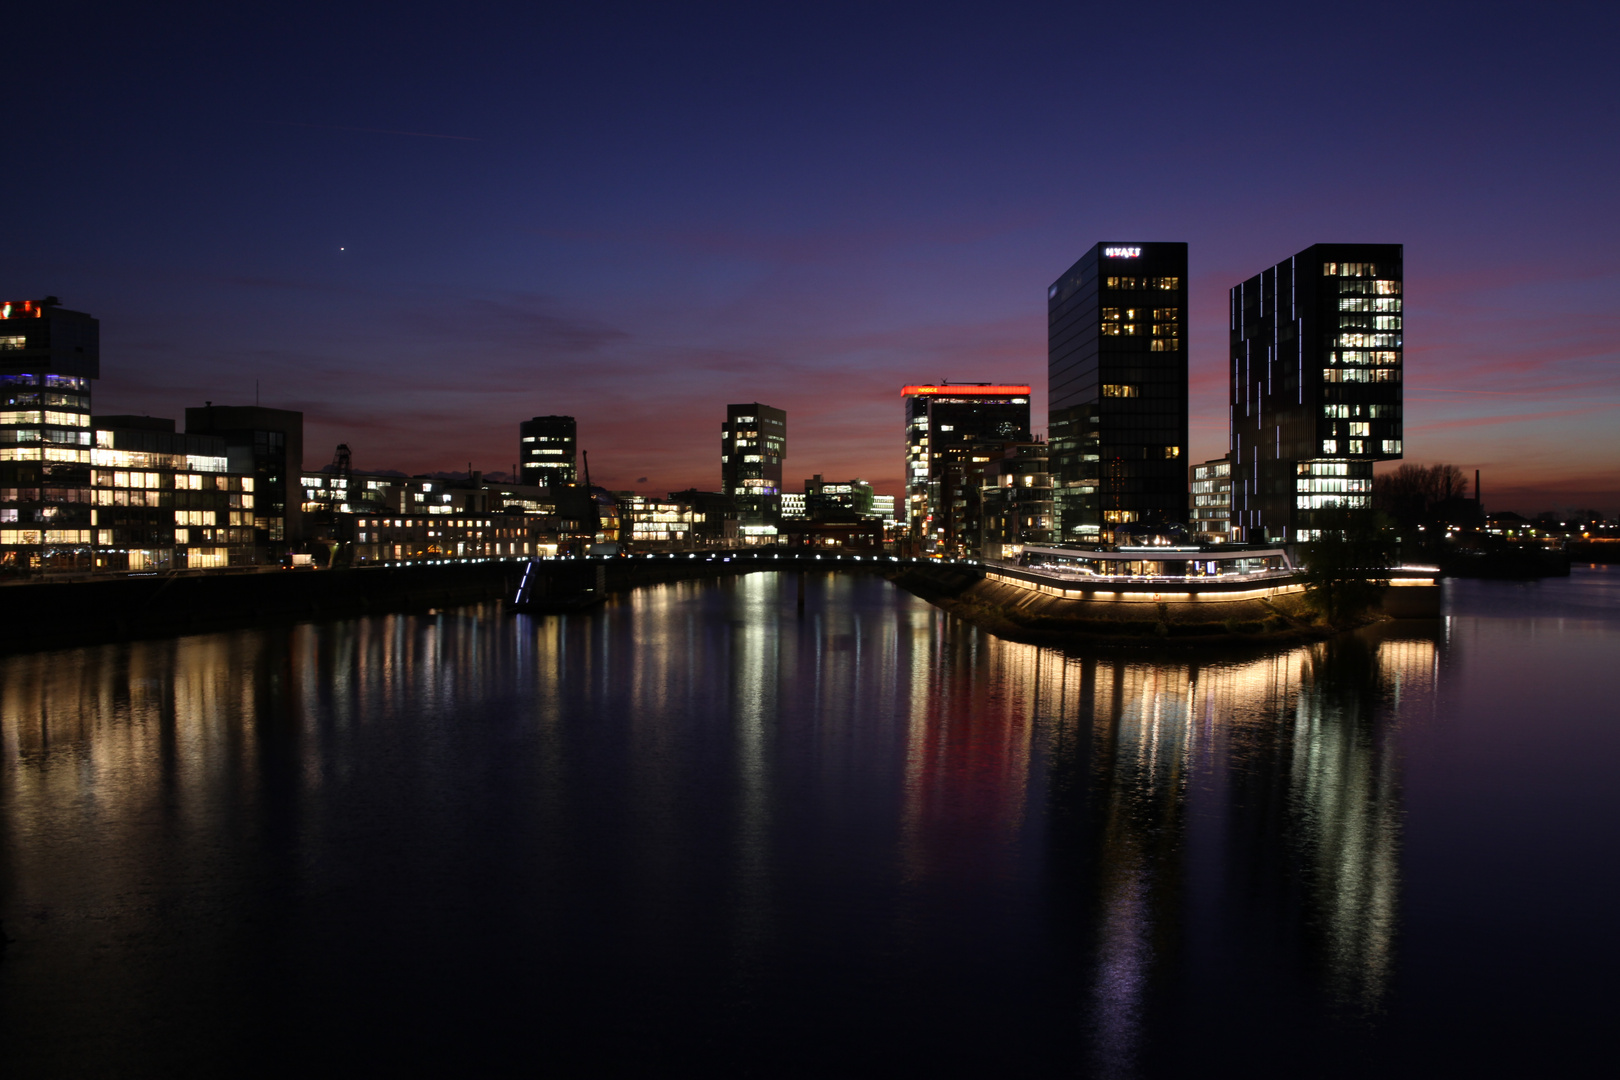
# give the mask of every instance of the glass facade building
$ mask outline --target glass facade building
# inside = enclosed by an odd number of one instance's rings
[[[1179,522],[1187,519],[1186,448],[1188,444],[1187,349],[1187,247],[1186,243],[1099,242],[1049,287],[1048,428],[1054,485],[1054,518],[1059,542],[1099,542],[1118,524]]]
[[[727,404],[726,419],[722,428],[721,458],[723,491],[734,498],[741,530],[746,534],[762,535],[761,530],[774,530],[781,517],[783,462],[786,456],[786,411],[755,403]]]
[[[222,437],[175,432],[173,420],[132,416],[99,416],[95,418],[95,444],[91,452],[91,478],[96,570],[143,571],[215,569],[256,563],[255,476],[230,470],[226,443]]]
[[[907,451],[905,472],[907,481],[905,514],[911,540],[925,553],[957,553],[976,542],[977,526],[969,517],[969,484],[977,482],[969,475],[977,447],[983,460],[989,460],[985,444],[995,444],[997,457],[1003,444],[1030,440],[1030,386],[983,383],[943,383],[936,385],[915,385],[902,388]]]
[[[91,384],[99,375],[99,321],[87,314],[63,309],[54,296],[41,301],[0,301],[0,574],[94,569],[90,463],[93,438],[91,427]]]
[[[1189,524],[1196,539],[1205,542],[1225,542],[1231,539],[1231,466],[1228,458],[1222,457],[1193,466],[1191,478],[1192,505]]]
[[[556,487],[576,484],[578,478],[577,457],[577,428],[574,416],[536,416],[520,424],[520,479],[523,484],[545,487]]]
[[[1311,541],[1321,529],[1320,512],[1370,509],[1374,462],[1403,457],[1403,246],[1318,244],[1230,289],[1230,366],[1232,539],[1250,542]]]
[[[255,406],[207,406],[185,409],[186,433],[218,436],[224,440],[232,472],[255,477],[255,502],[253,522],[262,562],[276,562],[285,549],[304,540],[301,479],[303,467],[303,414],[298,411]]]

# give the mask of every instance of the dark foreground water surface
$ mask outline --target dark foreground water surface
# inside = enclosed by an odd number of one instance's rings
[[[1452,582],[1444,621],[1387,624],[1310,648],[1190,659],[1060,652],[997,640],[872,577],[813,578],[802,616],[789,575],[645,589],[596,613],[532,619],[493,606],[43,653],[0,660],[0,917],[11,942],[0,965],[0,1072],[9,1077],[341,1072],[575,1074],[616,1071],[835,1076],[931,1070],[1029,1075],[1174,1076],[1248,1067],[1254,1075],[1549,1075],[1611,1059],[1620,941],[1620,572],[1610,567],[1532,584]]]

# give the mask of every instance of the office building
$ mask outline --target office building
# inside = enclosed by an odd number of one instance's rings
[[[892,495],[882,495],[874,494],[872,497],[871,514],[882,519],[886,524],[893,525],[896,520],[896,498]]]
[[[257,560],[255,526],[255,476],[230,470],[226,440],[217,436],[176,433],[173,419],[124,415],[95,417],[90,481],[95,549],[95,569],[109,571],[154,571],[211,569],[254,565]]]
[[[814,518],[832,513],[852,514],[861,517],[872,516],[873,492],[870,484],[858,478],[845,481],[827,481],[820,473],[804,482],[805,516]]]
[[[0,574],[85,570],[93,568],[92,510],[90,501],[91,417],[91,382],[99,376],[99,321],[87,314],[63,309],[54,296],[40,301],[0,301]]]
[[[1015,557],[1026,545],[1050,545],[1053,537],[1052,483],[1049,468],[1049,445],[1043,442],[1028,441],[1003,443],[998,452],[986,443],[986,460],[976,461],[970,488],[970,515],[979,527],[971,554],[994,559]]]
[[[702,514],[690,504],[673,500],[657,500],[626,491],[618,496],[621,541],[627,552],[686,551],[695,547]]]
[[[1402,457],[1403,295],[1403,246],[1318,244],[1230,289],[1231,480],[1233,539],[1265,543],[1310,541],[1342,512],[1370,509],[1374,462]]]
[[[745,539],[761,540],[774,535],[781,515],[783,461],[786,455],[786,416],[785,411],[756,403],[728,404],[722,431],[721,459],[723,491],[735,499],[740,531]]]
[[[1193,466],[1191,474],[1192,505],[1189,526],[1194,538],[1202,542],[1225,542],[1231,539],[1231,468],[1229,458],[1223,457]]]
[[[1186,520],[1187,374],[1187,245],[1183,243],[1099,242],[1049,287],[1048,432],[1054,479],[1054,513],[1060,542],[1096,542],[1105,538],[1116,524],[1180,522]]]
[[[740,536],[735,497],[723,492],[706,492],[695,489],[687,489],[683,491],[667,493],[669,501],[690,508],[693,512],[693,532],[692,539],[694,546],[729,546],[734,544]],[[785,516],[787,509],[785,505],[783,511]]]
[[[959,554],[976,531],[967,517],[969,472],[976,444],[995,444],[1030,439],[1030,386],[947,382],[936,385],[907,385],[902,390],[907,452],[905,470],[907,484],[905,513],[912,542],[921,553]]]
[[[261,561],[276,563],[283,551],[304,539],[302,520],[303,419],[302,412],[255,406],[216,406],[209,402],[203,407],[185,409],[186,434],[219,436],[225,442],[231,472],[255,477],[254,521]]]
[[[544,487],[574,485],[578,481],[576,420],[570,416],[539,416],[520,423],[520,479],[523,484]]]

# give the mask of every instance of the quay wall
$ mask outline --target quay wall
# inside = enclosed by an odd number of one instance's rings
[[[528,560],[493,561],[323,570],[271,569],[95,577],[0,584],[0,654],[318,619],[419,610],[513,598]],[[551,580],[552,591],[593,588],[600,569],[604,594],[619,594],[644,585],[711,578],[754,571],[798,571],[881,572],[878,561],[772,559],[721,552],[692,558],[611,558],[537,561],[535,572]]]

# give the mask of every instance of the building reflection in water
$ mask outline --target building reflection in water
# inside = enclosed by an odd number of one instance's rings
[[[1103,1074],[1129,1074],[1153,1053],[1154,1031],[1193,969],[1304,968],[1309,991],[1351,1015],[1377,1014],[1391,992],[1400,917],[1400,779],[1391,718],[1431,708],[1440,661],[1435,640],[1368,631],[1308,647],[1215,662],[1070,655],[992,638],[874,580],[812,575],[805,613],[795,612],[792,576],[752,574],[731,581],[648,588],[592,614],[505,618],[493,606],[25,656],[0,661],[0,742],[10,911],[50,910],[72,896],[126,897],[166,888],[168,878],[220,883],[234,913],[266,928],[247,961],[214,929],[220,960],[250,971],[274,969],[311,931],[305,922],[335,895],[368,898],[349,936],[388,942],[417,934],[421,906],[510,904],[485,915],[521,979],[538,954],[565,965],[577,938],[612,940],[580,967],[580,987],[630,985],[665,970],[680,994],[733,1001],[731,1038],[758,1021],[759,1001],[791,999],[781,985],[837,962],[883,1000],[967,994],[979,975],[945,976],[975,952],[1004,958],[1007,978],[1045,987]],[[119,939],[165,941],[162,902],[118,909]],[[167,995],[162,954],[128,966],[129,994]],[[362,974],[332,976],[336,996]],[[679,1008],[671,991],[645,1010]]]

